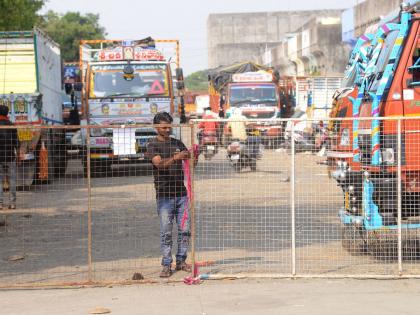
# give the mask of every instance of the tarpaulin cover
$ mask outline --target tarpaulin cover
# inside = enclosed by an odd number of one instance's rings
[[[232,80],[232,75],[237,73],[254,72],[262,70],[271,71],[272,69],[255,63],[250,61],[235,64],[228,66],[223,66],[210,70],[209,71],[209,80],[214,88],[219,92],[224,88],[224,86]]]

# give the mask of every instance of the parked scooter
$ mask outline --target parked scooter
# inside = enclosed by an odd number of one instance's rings
[[[210,160],[213,156],[217,154],[218,150],[218,140],[217,135],[215,131],[208,131],[204,130],[200,132],[199,140],[200,154],[202,153],[204,156],[205,160]]]
[[[326,127],[322,121],[318,123],[312,122],[308,124],[306,120],[306,114],[303,112],[297,112],[295,118],[300,118],[303,120],[298,122],[288,121],[286,127],[284,136],[285,140],[283,146],[285,148],[291,148],[292,130],[292,124],[294,124],[294,133],[295,149],[297,152],[306,151],[318,151],[325,147],[329,146],[329,133]]]

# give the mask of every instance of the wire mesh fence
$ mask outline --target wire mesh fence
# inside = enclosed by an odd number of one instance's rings
[[[26,127],[0,127],[1,144],[0,148],[0,173],[3,195],[0,217],[0,287],[62,284],[122,282],[133,279],[159,280],[165,265],[172,265],[172,280],[182,280],[189,272],[188,268],[176,271],[176,265],[186,260],[203,277],[248,276],[284,277],[313,276],[319,277],[352,276],[420,276],[419,253],[419,197],[420,193],[419,134],[420,126],[417,118],[380,119],[377,130],[374,119],[362,118],[355,123],[352,119],[318,120],[234,120],[194,121],[187,125],[173,126],[171,138],[180,141],[159,143],[157,131],[149,125],[132,126]],[[16,130],[17,144],[7,138],[12,136],[4,130]],[[183,150],[189,150],[189,154],[182,156]]]

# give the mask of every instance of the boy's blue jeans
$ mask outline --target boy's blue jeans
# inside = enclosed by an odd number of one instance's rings
[[[176,220],[178,230],[176,262],[182,262],[186,260],[190,237],[190,214],[186,217],[183,227],[181,227],[185,211],[189,211],[188,199],[187,196],[177,197],[157,198],[157,209],[160,220],[160,235],[161,239],[160,243],[162,258],[162,266],[170,266],[173,262],[171,250],[172,248],[172,238],[173,220]]]

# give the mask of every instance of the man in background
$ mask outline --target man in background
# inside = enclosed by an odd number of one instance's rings
[[[9,128],[7,129],[0,129],[0,209],[4,209],[3,184],[5,175],[7,175],[9,182],[9,209],[16,209],[16,163],[18,148],[18,141],[17,130],[13,128]],[[0,126],[13,126],[13,123],[9,121],[8,114],[9,110],[7,106],[0,105]]]

